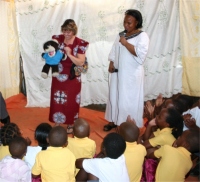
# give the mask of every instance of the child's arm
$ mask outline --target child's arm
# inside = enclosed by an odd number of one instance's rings
[[[144,139],[144,141],[149,139],[149,138],[154,136],[153,133],[152,129],[155,125],[156,127],[155,119],[156,118],[153,119],[149,122],[145,131],[143,139]]]
[[[145,140],[143,145],[144,145],[146,149],[149,149],[154,147],[150,144],[149,140]]]
[[[80,169],[84,168],[83,167],[82,163],[83,165],[83,160],[88,158],[79,158],[78,160],[77,158],[75,164],[76,168]]]
[[[32,178],[36,178],[40,176],[41,175],[34,175],[32,172]]]
[[[164,147],[165,146],[160,146],[162,147],[158,147],[152,148],[147,150],[147,155],[146,156],[147,158],[156,159],[161,158],[163,153]]]

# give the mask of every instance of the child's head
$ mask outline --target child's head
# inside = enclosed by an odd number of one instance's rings
[[[139,136],[139,128],[132,122],[125,122],[121,124],[119,128],[120,135],[124,138],[125,141],[129,142],[133,142],[137,141],[137,140]]]
[[[56,126],[52,128],[48,136],[48,138],[50,146],[55,147],[62,147],[66,145],[67,143],[67,131],[61,126]]]
[[[103,151],[105,155],[106,156],[113,159],[116,159],[121,156],[124,152],[126,148],[126,144],[124,138],[123,140],[122,136],[116,133],[109,133],[104,139],[102,144],[103,150]]]
[[[16,137],[12,139],[9,144],[9,151],[12,157],[15,158],[22,159],[25,154],[26,154],[27,148],[27,144],[26,140],[22,137]]]
[[[181,102],[184,107],[183,112],[188,111],[186,110],[191,109],[194,103],[193,97],[192,96],[184,95],[180,94],[182,95],[180,95],[175,99]]]
[[[21,133],[19,127],[14,123],[9,123],[5,125],[1,128],[0,132],[0,136],[2,144],[5,146],[9,145],[9,142],[14,138],[18,136],[21,136]]]
[[[186,130],[186,132],[185,130],[179,138],[178,136],[178,139],[174,142],[173,146],[176,147],[184,147],[189,151],[192,153],[196,153],[199,152],[199,139],[200,135],[199,130]]]
[[[183,103],[177,99],[167,99],[165,102],[163,109],[164,108],[174,108],[175,109],[181,114],[185,111],[185,107]]]
[[[172,108],[163,108],[159,114],[156,118],[156,122],[157,126],[161,129],[169,127],[170,128],[172,128],[172,134],[175,138],[179,137],[182,133],[183,129],[183,118],[182,116],[176,109]]]
[[[90,131],[90,127],[88,123],[88,122],[81,118],[77,119],[74,123],[74,127],[73,132],[74,130],[74,136],[78,138],[80,138],[89,137]]]
[[[52,128],[52,126],[50,124],[46,123],[42,123],[38,125],[35,131],[35,140],[37,140],[39,146],[42,147],[42,150],[46,150],[47,146],[48,148],[49,143],[47,142],[47,138],[49,133]]]

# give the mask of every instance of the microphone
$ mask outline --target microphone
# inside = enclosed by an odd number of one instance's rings
[[[125,37],[125,36],[127,32],[127,30],[123,30],[125,31],[119,32],[119,36],[121,37]]]

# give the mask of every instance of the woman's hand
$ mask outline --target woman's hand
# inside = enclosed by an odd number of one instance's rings
[[[111,73],[113,73],[115,70],[114,64],[111,60],[110,62],[108,71]]]
[[[64,47],[65,53],[66,51],[67,56],[70,56],[71,54],[71,49],[68,47]]]
[[[124,46],[126,46],[127,42],[127,41],[124,36],[121,36],[119,42],[122,42],[120,43]]]

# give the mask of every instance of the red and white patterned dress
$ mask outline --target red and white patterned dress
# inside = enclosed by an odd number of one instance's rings
[[[67,59],[59,63],[59,76],[55,77],[52,77],[51,94],[50,102],[50,106],[49,121],[60,124],[69,124],[67,125],[73,124],[75,120],[79,117],[79,113],[81,92],[81,76],[73,78],[75,79],[70,80],[69,78],[70,74],[70,70],[73,62],[71,61],[69,57],[67,57]],[[85,54],[85,52],[89,43],[83,40],[76,37],[75,38],[73,44],[67,45],[67,46],[71,48],[72,52],[72,55],[76,56],[78,52],[78,54]],[[65,54],[64,47],[66,46],[64,42],[64,35],[55,35],[51,37],[56,40],[57,40],[60,45],[60,50],[64,52]]]

